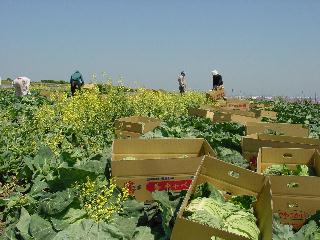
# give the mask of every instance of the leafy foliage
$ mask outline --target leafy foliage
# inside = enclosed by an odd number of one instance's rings
[[[280,215],[274,214],[273,219],[273,239],[278,240],[286,239],[289,240],[319,240],[320,238],[319,214],[319,211],[317,211],[317,213],[310,217],[302,227],[295,234],[291,225],[285,225],[281,224],[279,216]]]
[[[16,97],[11,89],[0,89],[0,229],[1,239],[64,239],[72,236],[81,237],[116,239],[151,239],[162,240],[169,239],[177,211],[184,195],[161,192],[154,194],[155,202],[147,206],[132,199],[118,201],[118,211],[113,211],[109,217],[104,218],[102,214],[95,214],[100,208],[90,212],[84,205],[90,203],[101,207],[106,205],[105,197],[97,204],[100,196],[96,193],[103,189],[107,192],[113,189],[110,204],[117,202],[117,191],[110,179],[111,144],[114,138],[114,120],[121,117],[137,115],[156,117],[166,121],[151,133],[144,134],[144,138],[165,137],[198,137],[205,138],[216,152],[218,157],[222,160],[247,168],[249,163],[241,156],[241,136],[245,135],[244,126],[234,123],[222,123],[212,124],[210,120],[187,116],[189,106],[196,107],[207,102],[204,93],[190,92],[181,96],[177,93],[144,89],[131,89],[121,85],[102,84],[93,89],[80,92],[72,98],[68,96],[67,85],[60,85],[58,89],[49,89],[47,84],[33,85],[32,96]],[[278,99],[274,103],[274,110],[278,112],[277,121],[284,122],[303,123],[311,126],[311,137],[320,137],[319,106],[308,102],[289,103]],[[76,183],[82,187],[88,178],[95,185],[94,190],[81,195],[80,188],[74,189]],[[244,207],[250,204],[250,199],[244,198],[234,200]],[[209,197],[219,195],[208,186],[203,192],[207,191]],[[38,91],[44,89],[50,92],[48,97],[40,96]],[[99,224],[92,220],[93,216],[101,216]]]
[[[276,164],[269,166],[264,170],[264,174],[273,175],[285,175],[304,176],[310,176],[310,173],[311,171],[307,165],[296,165],[296,168],[294,169],[289,169],[286,164]]]

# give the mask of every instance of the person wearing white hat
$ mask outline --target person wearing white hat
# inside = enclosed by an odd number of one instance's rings
[[[24,76],[22,77],[17,77],[17,78],[13,80],[12,84],[15,88],[16,97],[17,96],[22,96],[29,95],[30,93],[29,89],[31,80],[28,78]]]
[[[216,88],[223,85],[222,77],[217,70],[214,70],[210,73],[212,74],[213,84],[213,90],[218,89]]]

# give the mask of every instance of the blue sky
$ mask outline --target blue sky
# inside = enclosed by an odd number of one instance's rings
[[[81,0],[0,0],[0,75],[4,78],[25,75],[36,81],[43,79],[68,79],[74,70],[81,70],[87,82],[91,79],[92,73],[96,73],[98,79],[102,79],[102,72],[106,72],[115,81],[122,75],[127,84],[131,86],[139,85],[157,89],[177,89],[177,75],[182,69],[186,72],[188,79],[188,86],[193,89],[207,90],[211,87],[210,73],[214,68],[221,72],[227,92],[251,94],[294,95],[309,95],[320,94],[320,1],[316,0],[237,0],[222,1],[210,0],[164,0],[160,1],[144,0],[91,1]]]

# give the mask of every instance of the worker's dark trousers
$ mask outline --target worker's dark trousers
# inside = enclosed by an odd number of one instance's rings
[[[71,84],[71,93],[73,97],[77,88],[79,91],[81,86],[79,81],[72,81]]]

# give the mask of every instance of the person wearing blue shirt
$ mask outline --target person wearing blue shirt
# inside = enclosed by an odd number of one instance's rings
[[[77,89],[80,90],[82,85],[84,84],[84,81],[82,75],[79,71],[75,71],[72,75],[70,79],[71,91],[72,96],[74,96],[75,92]]]

